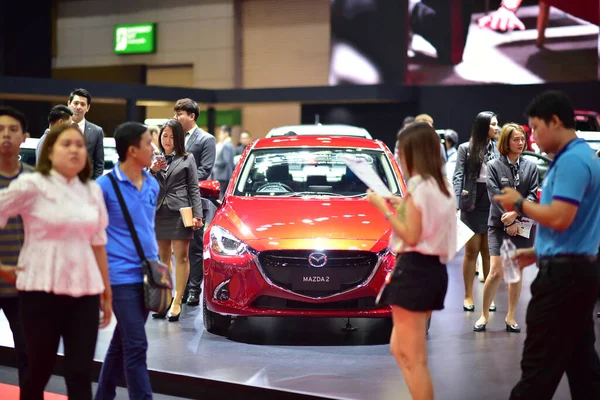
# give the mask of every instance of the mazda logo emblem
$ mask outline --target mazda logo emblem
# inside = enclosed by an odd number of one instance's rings
[[[308,257],[308,261],[311,266],[314,267],[318,268],[323,267],[327,264],[327,257],[325,254],[321,253],[311,253]]]

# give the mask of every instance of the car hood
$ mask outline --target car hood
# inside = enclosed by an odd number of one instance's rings
[[[300,198],[282,198],[234,197],[227,197],[226,202],[213,221],[246,242],[265,240],[314,240],[359,241],[375,243],[383,239],[387,242],[390,231],[390,226],[380,213],[364,198],[333,198],[322,197]]]

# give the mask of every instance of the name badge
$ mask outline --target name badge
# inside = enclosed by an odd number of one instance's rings
[[[531,229],[533,225],[534,221],[533,220],[528,218],[522,217],[516,222],[517,228],[517,234],[528,239],[530,238]]]

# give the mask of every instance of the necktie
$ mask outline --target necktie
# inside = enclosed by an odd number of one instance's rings
[[[513,183],[515,190],[520,184],[519,165],[518,159],[514,164],[509,163],[513,177]]]

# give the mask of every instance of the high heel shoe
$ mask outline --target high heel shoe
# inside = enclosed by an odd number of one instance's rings
[[[479,324],[475,323],[475,325],[473,327],[473,331],[476,332],[481,332],[486,331],[486,328],[487,322],[483,324]]]
[[[167,312],[163,313],[152,313],[152,318],[157,319],[163,319],[167,316]],[[173,303],[173,297],[172,299],[168,309],[167,309],[168,311],[171,307]]]
[[[474,312],[475,308],[474,304],[470,305],[467,305],[469,306],[463,304],[463,311]]]
[[[180,297],[176,297],[175,300],[170,307],[166,316],[169,322],[174,322],[178,321],[181,313],[182,308],[181,299]],[[177,307],[179,307],[179,312],[177,313],[173,313],[173,309]]]
[[[505,320],[506,330],[507,332],[518,333],[522,332],[521,331],[521,329],[516,322],[512,325],[509,325]]]
[[[497,310],[497,308],[495,304],[493,303],[492,303],[489,308],[489,311],[492,312],[496,312]]]

